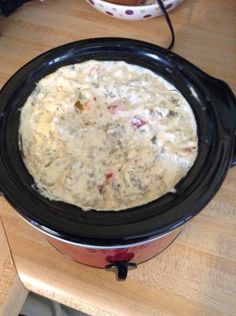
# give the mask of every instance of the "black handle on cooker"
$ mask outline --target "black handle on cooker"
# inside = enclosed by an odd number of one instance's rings
[[[234,147],[232,160],[231,161],[231,167],[232,167],[236,166],[236,132],[235,134]]]
[[[219,80],[215,80],[218,81],[219,89],[218,91],[219,93],[220,100],[222,100],[222,104],[224,104],[224,106],[218,108],[221,114],[223,120],[228,121],[229,126],[228,126],[233,132],[234,130],[233,139],[233,146],[231,162],[230,167],[232,167],[236,166],[236,98],[234,94],[230,88],[225,82]],[[217,89],[217,87],[215,87],[215,92]]]
[[[118,281],[121,281],[126,279],[127,278],[128,270],[131,268],[136,268],[137,266],[136,264],[128,261],[118,261],[120,262],[115,262],[107,265],[106,268],[107,269],[115,269],[117,273],[116,276]]]
[[[220,116],[223,127],[232,132],[233,141],[232,156],[231,160],[230,167],[236,166],[236,98],[230,87],[224,82],[218,79],[213,78],[207,75],[204,79],[205,83],[213,94],[209,96],[212,98],[212,102],[215,102],[217,106],[217,110],[219,111]]]
[[[193,65],[187,65],[190,78],[194,77],[196,83],[197,83],[204,88],[208,87],[207,88],[207,95],[204,97],[217,106],[217,110],[219,113],[219,115],[223,128],[232,132],[233,142],[232,140],[233,146],[232,155],[230,167],[236,166],[236,98],[230,87],[223,81],[212,77],[203,72]]]
[[[228,85],[224,82],[219,80],[215,80],[214,93],[218,94],[219,99],[222,101],[222,106],[219,106],[218,108],[222,118],[222,121],[227,125],[228,123],[228,128],[234,131],[233,138],[233,145],[232,156],[231,160],[230,167],[232,167],[236,166],[236,98],[234,94]]]
[[[232,167],[236,166],[236,98],[230,87],[224,82],[219,80],[215,80],[218,81],[218,86],[219,84],[218,91],[219,97],[222,102],[223,107],[218,107],[220,113],[223,121],[228,121],[229,126],[228,126],[233,132],[234,130],[233,139],[233,145],[231,162],[230,167]],[[218,90],[216,86],[215,91]]]

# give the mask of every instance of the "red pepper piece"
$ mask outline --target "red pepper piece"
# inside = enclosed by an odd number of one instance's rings
[[[113,177],[113,174],[114,173],[110,172],[106,174],[105,175],[106,182],[110,182],[111,181]]]

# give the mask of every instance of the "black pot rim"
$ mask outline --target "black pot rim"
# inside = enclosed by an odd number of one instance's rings
[[[48,234],[61,239],[82,244],[106,246],[118,244],[122,245],[139,242],[169,232],[183,224],[197,214],[210,200],[221,186],[231,162],[236,124],[235,100],[231,91],[225,83],[206,74],[180,56],[155,45],[140,41],[121,38],[96,38],[70,43],[53,49],[40,55],[21,68],[5,85],[0,93],[0,186],[6,198],[19,213],[31,224]],[[19,110],[35,86],[35,82],[49,73],[64,65],[83,61],[88,59],[109,60],[121,60],[143,66],[161,75],[177,87],[193,108],[198,123],[199,143],[199,153],[196,162],[188,174],[177,186],[177,193],[169,193],[157,200],[142,206],[119,212],[101,212],[91,211],[85,212],[74,206],[59,202],[47,200],[32,188],[33,180],[25,168],[17,144],[18,136]]]

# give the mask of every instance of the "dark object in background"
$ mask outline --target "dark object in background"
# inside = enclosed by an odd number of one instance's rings
[[[3,15],[8,16],[17,9],[21,6],[26,2],[27,2],[32,0],[0,0],[0,8],[1,10]]]

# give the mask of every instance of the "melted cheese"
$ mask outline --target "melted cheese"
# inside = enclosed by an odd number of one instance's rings
[[[119,61],[91,61],[63,67],[39,81],[21,111],[20,128],[19,132],[21,141],[20,145],[24,155],[24,162],[40,193],[49,199],[63,201],[80,207],[85,210],[91,209],[100,210],[122,210],[147,203],[156,199],[168,192],[173,191],[175,186],[187,173],[194,163],[197,153],[197,130],[194,115],[191,108],[185,99],[177,89],[161,77],[144,68]]]

